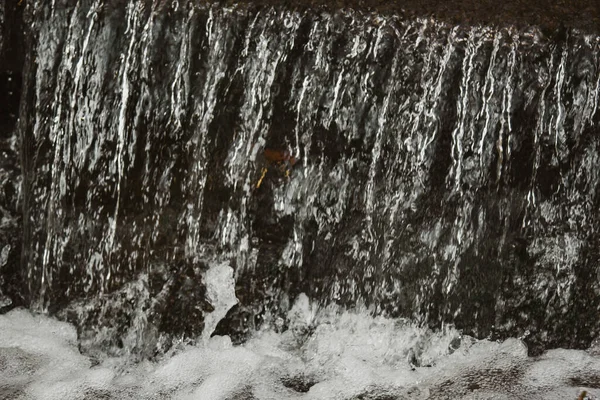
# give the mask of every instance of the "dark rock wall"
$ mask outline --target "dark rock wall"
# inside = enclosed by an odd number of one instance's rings
[[[551,29],[458,25],[434,19],[350,11],[293,10],[284,7],[232,6],[201,6],[186,2],[78,2],[74,5],[58,1],[54,7],[43,1],[35,7],[21,103],[24,233],[22,266],[31,306],[65,316],[79,324],[84,338],[101,328],[109,334],[102,342],[117,346],[127,327],[145,320],[143,332],[197,335],[210,305],[203,301],[203,273],[211,263],[227,261],[235,268],[239,304],[220,325],[219,332],[239,335],[273,315],[280,315],[301,291],[322,303],[367,304],[374,313],[411,318],[435,326],[448,322],[480,337],[527,336],[533,353],[546,346],[585,347],[599,331],[600,285],[598,200],[600,63],[598,35],[569,28]]]
[[[496,0],[295,0],[292,6],[302,9],[312,9],[319,8],[331,11],[347,8],[381,14],[394,14],[399,15],[403,18],[434,18],[438,21],[452,24],[469,25],[493,25],[502,26],[511,25],[524,28],[536,25],[550,33],[562,27],[574,28],[591,32],[597,32],[600,27],[600,3],[596,1],[584,0],[507,0],[500,2]],[[283,3],[278,0],[227,0],[220,3],[230,5],[243,3],[252,5],[271,6],[279,6]]]
[[[21,184],[21,171],[19,155],[19,143],[16,127],[19,111],[20,98],[22,85],[22,71],[24,59],[24,36],[22,22],[23,7],[14,2],[3,2],[0,6],[0,311],[22,304],[25,296],[22,292],[23,281],[20,258],[21,252],[21,238],[22,234],[20,190]]]

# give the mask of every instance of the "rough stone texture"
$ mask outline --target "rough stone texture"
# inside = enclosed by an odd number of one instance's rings
[[[303,0],[291,2],[272,0],[244,0],[240,1],[228,0],[222,3],[228,4],[245,3],[250,5],[271,6],[279,6],[283,5],[301,8],[321,8],[325,10],[334,10],[344,8],[348,8],[370,12],[399,15],[405,18],[422,17],[430,17],[453,24],[480,25],[493,24],[498,26],[515,25],[521,28],[536,25],[551,31],[563,26],[597,32],[600,28],[600,2],[588,0],[508,0],[504,1],[490,0],[338,0]]]
[[[23,46],[22,15],[23,7],[18,6],[17,2],[3,2],[0,6],[0,312],[18,305],[23,304],[21,266],[20,262],[22,229],[21,224],[21,204],[19,196],[21,175],[21,171],[18,148],[19,144],[16,126],[20,103],[21,79],[25,50]]]

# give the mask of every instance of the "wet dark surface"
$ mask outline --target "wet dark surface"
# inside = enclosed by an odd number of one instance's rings
[[[406,18],[417,17],[431,17],[454,24],[467,24],[471,25],[490,24],[501,26],[509,24],[521,27],[536,25],[548,29],[550,33],[559,29],[563,26],[577,28],[588,31],[598,31],[600,27],[600,5],[595,0],[508,0],[504,1],[488,0],[400,0],[396,1],[382,0],[301,0],[293,2],[293,6],[300,8],[332,10],[343,8],[349,8],[371,12],[396,14]],[[236,3],[245,3],[250,5],[271,6],[292,5],[290,3],[273,0],[244,0]],[[234,1],[228,1],[224,4],[234,4]]]
[[[364,302],[378,314],[410,318],[436,328],[448,322],[478,337],[524,336],[533,354],[555,346],[585,348],[600,331],[598,183],[600,113],[593,112],[598,76],[598,22],[597,4],[578,2],[407,2],[299,3],[249,2],[228,11],[182,2],[111,1],[95,11],[91,2],[57,1],[55,10],[45,3],[26,3],[28,23],[21,25],[20,5],[3,6],[0,69],[2,211],[9,222],[0,229],[0,239],[9,245],[7,262],[0,267],[0,295],[11,299],[0,311],[22,304],[63,316],[78,325],[82,339],[93,347],[95,330],[109,324],[114,336],[100,339],[103,346],[124,347],[119,338],[142,314],[150,321],[143,346],[136,342],[132,351],[152,356],[160,332],[195,337],[203,330],[203,316],[213,308],[206,302],[202,274],[211,262],[227,260],[236,271],[239,303],[216,330],[240,341],[270,315],[282,315],[301,292],[323,304],[336,303],[348,307]],[[288,151],[299,159],[288,166],[273,154]]]
[[[19,141],[16,132],[16,126],[19,112],[22,84],[22,70],[26,52],[23,22],[23,6],[19,6],[14,2],[3,2],[0,6],[0,222],[0,312],[23,304],[25,298],[22,288],[23,279],[20,259],[22,230],[21,225],[21,200],[19,196],[21,176],[20,155],[18,151]]]

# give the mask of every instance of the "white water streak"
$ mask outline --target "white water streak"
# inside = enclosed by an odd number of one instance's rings
[[[127,141],[127,114],[128,107],[130,86],[129,79],[129,71],[133,56],[133,51],[137,38],[136,31],[138,27],[138,14],[135,10],[135,2],[130,2],[127,7],[127,11],[128,21],[125,35],[130,34],[130,39],[127,52],[124,56],[124,63],[121,68],[120,72],[121,82],[121,95],[117,133],[117,148],[115,161],[117,165],[116,176],[116,198],[115,209],[111,220],[106,247],[106,252],[110,255],[114,249],[114,245],[119,216],[119,212],[121,197],[121,186],[125,175],[124,152]],[[106,277],[106,281],[110,280],[111,271],[109,266]]]

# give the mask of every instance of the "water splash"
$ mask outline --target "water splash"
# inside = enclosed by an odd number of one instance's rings
[[[266,330],[255,332],[252,339],[242,346],[233,346],[228,337],[215,336],[203,345],[179,347],[158,360],[122,367],[118,360],[107,358],[92,363],[78,352],[75,328],[67,324],[21,310],[0,316],[0,357],[3,361],[0,377],[2,394],[26,400],[96,398],[169,399],[284,399],[433,398],[542,398],[546,399],[575,398],[584,389],[591,398],[597,398],[597,381],[600,374],[600,364],[597,358],[583,351],[553,350],[538,358],[528,358],[526,348],[520,340],[511,339],[501,343],[475,340],[448,327],[437,334],[404,321],[370,317],[362,311],[342,312],[333,309],[319,310],[304,295],[288,315],[289,324],[295,328],[282,333]]]
[[[208,269],[204,275],[204,282],[206,286],[206,295],[207,299],[215,309],[207,315],[204,320],[204,327],[202,335],[202,342],[207,344],[217,325],[226,315],[231,308],[238,303],[238,299],[236,298],[234,288],[233,269],[227,264],[217,264]]]

